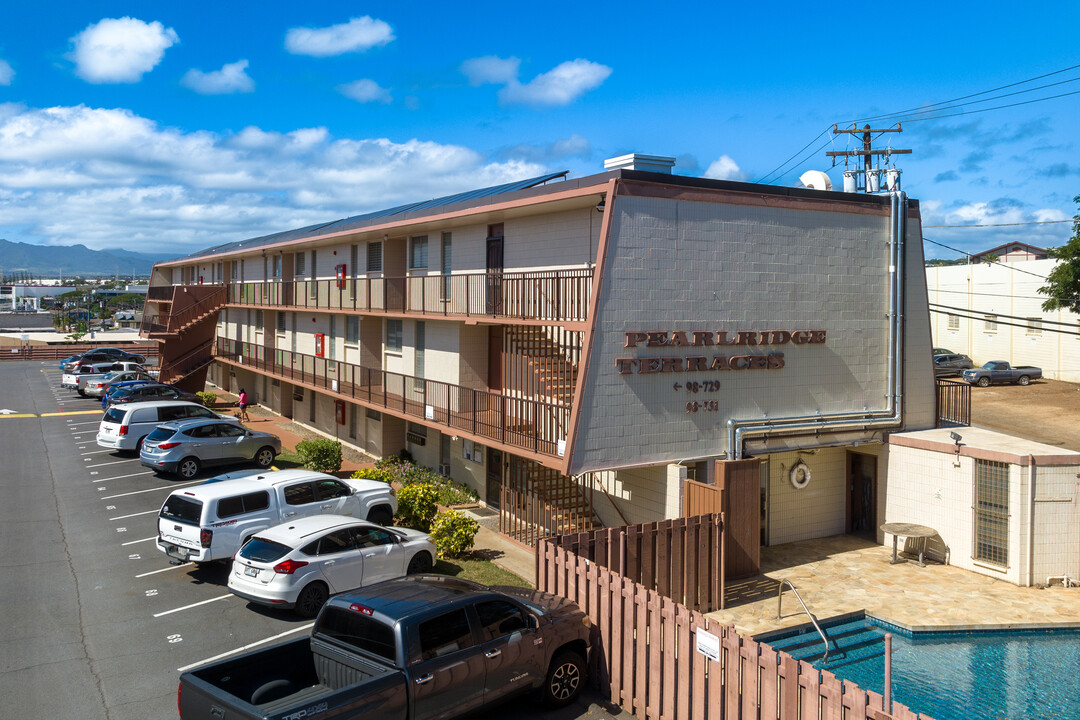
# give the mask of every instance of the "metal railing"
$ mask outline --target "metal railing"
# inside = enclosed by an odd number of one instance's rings
[[[225,302],[227,295],[225,286],[221,286],[210,288],[206,286],[197,286],[201,289],[206,288],[203,297],[171,313],[164,313],[153,315],[144,314],[140,329],[141,333],[175,333],[179,332],[189,325],[217,311]]]
[[[943,427],[960,425],[965,426],[970,425],[971,415],[971,385],[964,381],[949,380],[937,378],[936,386],[937,427]]]
[[[827,660],[829,652],[829,643],[827,638],[817,621],[811,613],[795,587],[791,581],[787,579],[781,579],[778,590],[778,607],[776,619],[782,619],[782,604],[783,588],[785,584],[789,586],[816,630],[822,639],[825,645],[825,651],[822,660],[823,664]]]
[[[591,295],[592,269],[582,268],[544,272],[488,272],[442,275],[416,275],[400,277],[361,277],[338,280],[304,280],[232,283],[228,287],[228,304],[251,306],[269,306],[310,309],[339,309],[370,313],[413,313],[426,315],[476,317],[497,317],[552,321],[584,321],[587,317]]]
[[[340,397],[352,398],[373,407],[396,411],[431,424],[447,426],[502,445],[552,457],[559,457],[559,444],[565,438],[559,428],[567,426],[570,408],[541,401],[511,397],[491,392],[311,355],[303,354],[225,338],[218,338],[215,353],[218,359],[253,368],[277,377],[326,390]]]

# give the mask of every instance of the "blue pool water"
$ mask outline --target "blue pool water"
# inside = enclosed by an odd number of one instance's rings
[[[1080,719],[1080,630],[999,631],[911,633],[868,617],[822,625],[830,641],[829,658],[822,664],[823,644],[820,637],[812,628],[785,635],[759,638],[778,650],[782,650],[868,690],[884,693],[884,634],[892,632],[893,700],[939,720],[968,720],[972,718],[993,718],[1003,720],[1026,720],[1035,718]]]

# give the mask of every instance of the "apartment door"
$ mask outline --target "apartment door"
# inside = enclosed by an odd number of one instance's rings
[[[485,500],[488,506],[493,509],[499,509],[503,480],[502,476],[503,466],[502,454],[500,450],[488,447],[486,461],[486,489]]]
[[[487,277],[486,282],[486,313],[491,314],[501,314],[503,308],[502,287],[503,280],[502,276],[504,259],[503,254],[503,224],[489,225],[489,235],[487,239],[486,260]]]
[[[876,456],[852,452],[847,452],[848,476],[847,533],[872,538],[876,536],[876,501],[877,493],[876,472],[877,460]]]

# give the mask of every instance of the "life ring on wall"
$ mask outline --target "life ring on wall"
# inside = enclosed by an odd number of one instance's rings
[[[810,468],[800,459],[791,469],[789,473],[789,479],[792,486],[796,489],[804,489],[809,483],[812,476]]]

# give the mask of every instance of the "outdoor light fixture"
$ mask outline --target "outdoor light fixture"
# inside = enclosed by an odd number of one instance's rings
[[[594,208],[599,212],[604,212],[606,205],[606,197],[602,195],[600,200]]]
[[[960,467],[960,452],[962,436],[956,432],[950,432],[950,437],[955,443],[955,451],[956,457],[954,463],[954,467]]]

